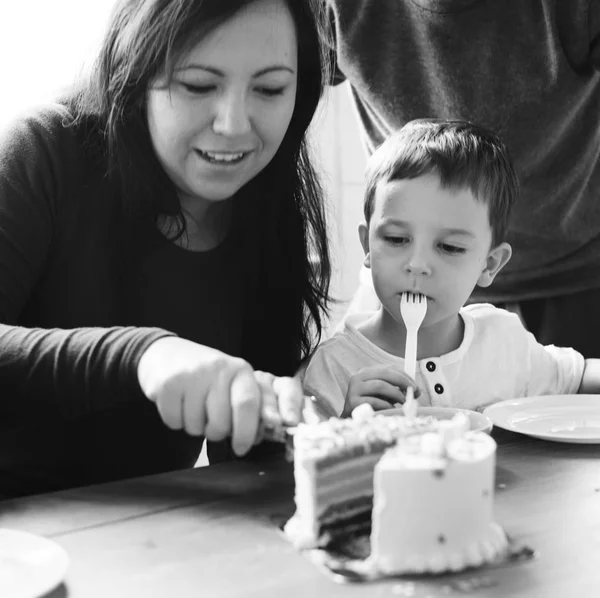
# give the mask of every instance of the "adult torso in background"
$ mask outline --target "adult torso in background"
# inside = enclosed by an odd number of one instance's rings
[[[600,286],[600,120],[598,116],[600,107],[600,58],[594,44],[600,34],[600,16],[587,0],[336,0],[326,0],[335,19],[338,67],[352,85],[352,94],[371,150],[394,129],[417,117],[460,118],[475,121],[499,133],[510,149],[522,183],[522,195],[513,213],[509,239],[514,249],[513,258],[489,289],[477,290],[477,300],[510,301],[569,293]]]

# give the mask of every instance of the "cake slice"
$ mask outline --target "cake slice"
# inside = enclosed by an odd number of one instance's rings
[[[395,445],[398,439],[433,431],[439,428],[441,422],[431,417],[409,419],[401,415],[380,415],[366,414],[360,410],[354,413],[351,419],[332,419],[314,424],[300,424],[294,435],[295,514],[285,527],[285,531],[297,546],[303,548],[324,546],[337,537],[355,533],[368,531],[371,525],[371,514],[373,503],[373,478],[375,466],[386,450]]]

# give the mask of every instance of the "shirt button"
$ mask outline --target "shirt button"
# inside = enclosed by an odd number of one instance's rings
[[[444,391],[444,387],[439,383],[434,386],[434,389],[437,394],[442,394]]]
[[[431,361],[430,361],[426,363],[426,369],[430,372],[431,372],[435,371],[436,367],[435,363]]]

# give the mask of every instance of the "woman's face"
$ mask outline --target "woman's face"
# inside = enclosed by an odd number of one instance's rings
[[[166,78],[155,81],[147,93],[147,116],[152,143],[160,162],[179,191],[182,201],[218,202],[229,198],[254,177],[270,162],[282,142],[294,111],[297,82],[297,40],[293,18],[283,0],[257,0],[208,35],[176,64],[172,83],[168,86]]]

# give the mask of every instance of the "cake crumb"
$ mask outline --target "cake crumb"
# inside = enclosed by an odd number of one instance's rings
[[[460,592],[466,593],[470,593],[476,590],[484,588],[489,588],[497,585],[497,582],[486,576],[480,577],[471,577],[466,579],[458,580],[453,583],[454,589]]]
[[[410,597],[415,595],[416,588],[415,583],[411,582],[407,582],[402,584],[395,584],[392,588],[392,593],[396,595]]]

